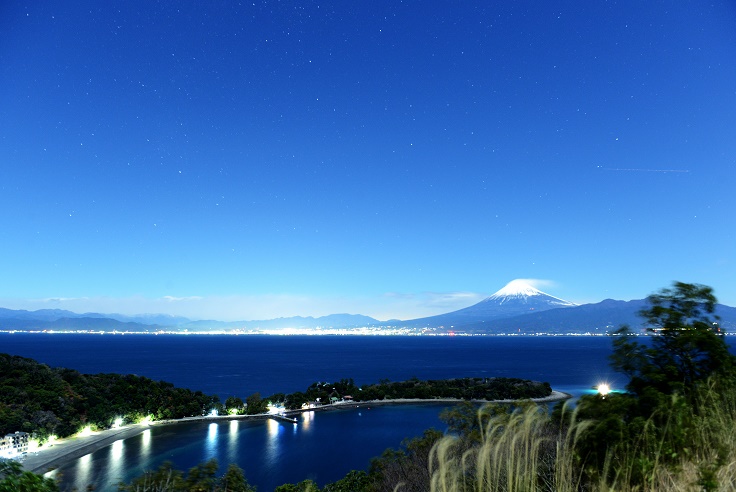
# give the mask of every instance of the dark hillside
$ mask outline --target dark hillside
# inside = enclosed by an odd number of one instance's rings
[[[87,425],[97,428],[109,428],[118,417],[127,423],[133,422],[150,415],[155,419],[178,418],[202,414],[219,399],[201,393],[175,387],[170,383],[155,381],[141,376],[112,374],[85,375],[71,369],[53,368],[31,359],[0,353],[0,434],[22,431],[32,433],[42,440],[53,434],[62,437],[72,435]]]

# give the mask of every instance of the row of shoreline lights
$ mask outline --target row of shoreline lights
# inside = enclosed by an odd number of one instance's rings
[[[38,439],[29,439],[29,451],[33,452],[38,450],[43,447],[51,447],[59,438],[55,435],[50,435],[44,444],[41,444]],[[91,425],[85,425],[74,435],[77,437],[86,437],[95,434],[95,431],[93,431]],[[122,417],[117,417],[110,428],[115,429],[122,427],[124,420]],[[153,418],[150,414],[139,422],[140,425],[147,426],[151,425]]]

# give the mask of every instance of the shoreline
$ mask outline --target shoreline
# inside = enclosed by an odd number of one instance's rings
[[[118,440],[131,438],[144,432],[151,427],[166,426],[195,422],[238,420],[264,420],[278,417],[278,415],[259,414],[257,415],[234,415],[189,417],[151,422],[147,424],[133,424],[118,428],[100,431],[87,436],[70,437],[56,441],[52,446],[46,446],[27,454],[24,460],[20,462],[24,469],[33,473],[44,474],[93,452],[111,445]],[[392,399],[349,402],[340,402],[307,409],[288,410],[279,415],[291,417],[307,412],[316,412],[358,408],[362,406],[381,406],[415,404],[457,404],[466,400],[456,399]],[[550,396],[541,398],[522,400],[474,400],[470,402],[479,404],[492,403],[510,404],[520,401],[531,401],[537,403],[549,403],[566,400],[572,398],[570,394],[553,390]]]

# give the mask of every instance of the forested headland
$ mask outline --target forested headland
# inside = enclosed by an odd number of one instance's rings
[[[271,398],[283,403],[286,409],[298,409],[311,402],[323,402],[328,403],[334,399],[343,399],[348,398],[353,401],[374,401],[404,399],[421,399],[425,400],[438,399],[476,400],[483,401],[528,399],[549,397],[553,391],[548,383],[514,378],[457,378],[441,380],[422,380],[415,378],[406,381],[396,382],[385,380],[375,384],[357,386],[352,379],[344,379],[333,383],[321,382],[313,383],[306,391],[284,395],[282,400],[279,394]]]
[[[112,426],[138,422],[144,419],[165,420],[212,414],[221,415],[254,415],[267,412],[270,405],[283,405],[285,409],[300,409],[306,404],[313,406],[339,401],[364,401],[394,399],[434,399],[487,400],[542,398],[551,395],[550,384],[512,378],[460,378],[444,380],[420,380],[416,378],[401,382],[384,381],[363,386],[356,385],[352,379],[343,379],[333,383],[315,382],[304,391],[288,394],[280,393],[264,398],[257,392],[243,399],[232,395],[222,402],[218,396],[176,387],[172,384],[135,375],[103,374],[83,374],[68,368],[53,368],[29,358],[0,354],[0,435],[22,430],[42,442],[52,435],[63,438],[76,434],[87,425],[93,430],[107,429]]]

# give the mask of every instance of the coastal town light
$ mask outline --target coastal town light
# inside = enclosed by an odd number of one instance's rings
[[[609,385],[606,383],[602,383],[597,386],[597,390],[600,395],[605,397],[605,396],[609,394],[611,390]]]
[[[83,437],[92,435],[92,429],[90,425],[86,425],[79,431],[77,435],[80,437]]]
[[[283,413],[285,409],[282,405],[269,403],[268,406],[268,413],[271,414],[279,414]]]

